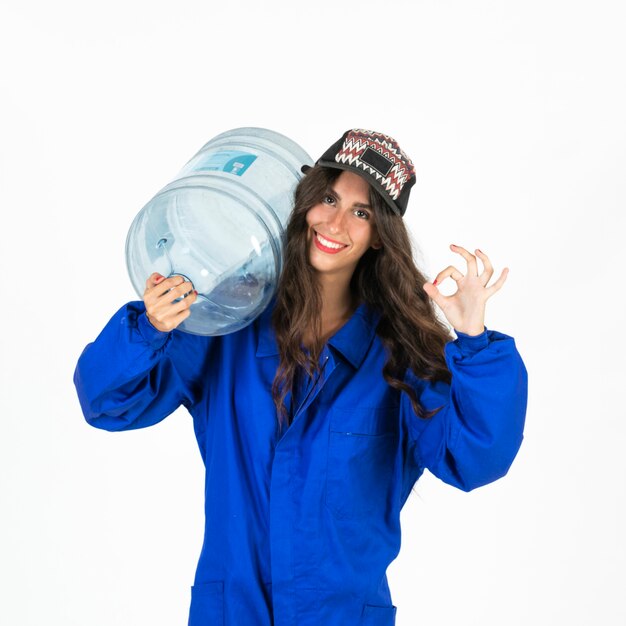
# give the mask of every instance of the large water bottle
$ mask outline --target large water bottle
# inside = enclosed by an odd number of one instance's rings
[[[241,329],[255,319],[267,306],[274,292],[282,266],[283,232],[292,207],[295,188],[302,176],[301,165],[313,165],[310,156],[293,141],[275,131],[259,128],[238,128],[221,134],[210,140],[183,168],[176,178],[154,196],[138,214],[131,225],[126,242],[126,262],[134,289],[142,297],[147,277],[154,271],[166,276],[180,275],[190,281],[199,295],[190,310],[190,316],[177,328],[190,333],[204,335],[222,335]]]

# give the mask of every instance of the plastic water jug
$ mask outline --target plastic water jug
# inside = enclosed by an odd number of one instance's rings
[[[191,282],[198,293],[197,301],[190,307],[190,315],[178,328],[187,332],[200,335],[222,335],[239,330],[254,320],[268,305],[273,295],[282,266],[284,228],[292,208],[295,188],[302,176],[301,165],[313,165],[310,156],[293,141],[275,131],[259,128],[237,128],[214,137],[186,164],[176,178],[155,195],[136,216],[129,230],[126,242],[126,263],[134,289],[142,298],[146,280],[151,273],[158,272],[166,277],[180,275]]]

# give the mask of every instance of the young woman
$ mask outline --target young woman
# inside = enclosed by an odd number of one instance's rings
[[[445,482],[467,491],[495,480],[507,472],[521,444],[527,397],[527,373],[512,337],[484,328],[485,303],[505,282],[507,270],[489,287],[494,270],[486,254],[476,249],[476,256],[459,246],[450,247],[466,261],[465,273],[450,265],[430,284],[415,266],[403,218],[414,177],[413,164],[390,136],[357,129],[348,131],[328,149],[298,185],[287,231],[284,268],[274,302],[253,324],[229,336],[203,337],[177,331],[196,298],[190,283],[153,274],[147,281],[143,301],[125,304],[80,356],[74,380],[87,422],[108,430],[134,429],[158,423],[182,404],[189,410],[206,470],[206,536],[192,589],[189,626],[299,626],[394,625],[395,615],[385,571],[400,549],[400,511],[416,481],[426,468]],[[449,276],[458,283],[456,293],[443,297],[436,285]],[[457,337],[436,317],[433,301],[440,307]]]

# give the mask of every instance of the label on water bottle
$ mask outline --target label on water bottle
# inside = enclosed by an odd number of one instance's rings
[[[237,151],[223,151],[203,156],[201,156],[197,162],[191,164],[187,172],[217,171],[221,171],[239,176],[243,174],[255,160],[257,156],[253,154]]]

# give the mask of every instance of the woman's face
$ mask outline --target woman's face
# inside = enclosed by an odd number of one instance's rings
[[[313,206],[306,214],[306,220],[309,227],[308,235],[309,257],[311,264],[318,272],[335,276],[350,279],[360,259],[369,248],[380,248],[380,242],[375,223],[374,211],[369,202],[369,185],[363,178],[353,172],[343,171],[338,178],[331,183],[322,202]]]

